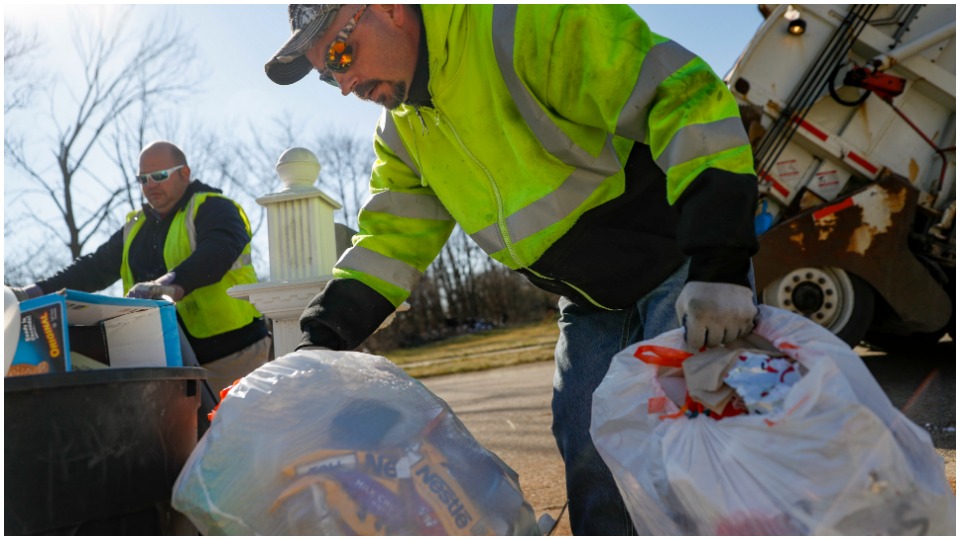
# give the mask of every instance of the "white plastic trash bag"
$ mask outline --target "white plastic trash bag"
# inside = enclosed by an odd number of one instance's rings
[[[172,506],[187,516],[203,535],[539,535],[532,508],[522,497],[516,473],[472,437],[446,403],[385,358],[358,353],[311,350],[288,354],[256,370],[233,387],[219,405],[211,425],[181,471],[174,488]]]
[[[700,362],[684,344],[682,328],[634,345],[616,355],[607,374],[593,395],[591,435],[599,452],[611,470],[638,532],[658,535],[955,535],[955,497],[946,480],[943,460],[937,454],[927,433],[896,410],[858,356],[832,333],[798,315],[762,305],[755,334],[771,342],[778,352],[770,352],[736,351],[724,375],[697,371],[715,369],[713,362]],[[743,393],[730,396],[702,381],[728,380]],[[715,404],[713,411],[688,395],[687,378],[697,377],[697,390],[704,401]]]

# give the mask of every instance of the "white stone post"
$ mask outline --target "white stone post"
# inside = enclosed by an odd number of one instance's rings
[[[269,242],[270,281],[232,287],[227,291],[231,296],[248,300],[262,313],[273,321],[274,354],[278,357],[293,351],[301,338],[299,318],[307,304],[319,293],[330,279],[337,256],[333,212],[342,206],[314,186],[320,171],[319,161],[311,151],[303,148],[292,148],[285,151],[278,159],[276,170],[285,187],[281,191],[258,198],[256,202],[267,209]]]

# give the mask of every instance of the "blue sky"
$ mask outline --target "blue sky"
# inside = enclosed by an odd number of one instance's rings
[[[140,20],[163,20],[165,14],[182,21],[188,34],[197,40],[199,60],[205,65],[205,80],[197,96],[182,105],[183,114],[198,116],[217,126],[234,124],[240,116],[255,122],[285,112],[309,122],[321,122],[366,134],[371,133],[379,113],[379,106],[362,102],[352,97],[345,98],[311,76],[290,87],[281,87],[268,80],[263,73],[263,64],[289,35],[285,4],[169,4],[138,6],[134,12]],[[672,38],[703,57],[722,76],[729,70],[762,20],[756,4],[644,4],[633,6],[656,32]],[[45,63],[55,70],[67,69],[74,58],[65,30],[68,21],[91,15],[96,9],[79,7],[5,4],[5,22],[37,28],[47,52]],[[99,10],[112,8],[101,6]]]
[[[241,133],[237,126],[271,127],[275,119],[285,115],[304,126],[304,135],[316,133],[318,128],[353,133],[363,137],[371,137],[381,108],[352,97],[341,97],[339,92],[310,76],[292,86],[277,86],[264,76],[263,64],[290,35],[285,4],[157,4],[136,6],[132,14],[136,25],[181,23],[186,34],[196,41],[196,54],[203,71],[203,81],[192,96],[178,104],[177,112],[183,119],[199,120],[217,133]],[[670,37],[702,57],[723,77],[732,66],[762,21],[756,4],[642,4],[633,6],[655,32]],[[95,24],[97,17],[108,16],[121,10],[117,4],[98,5],[64,4],[8,4],[3,5],[5,22],[29,33],[35,31],[42,45],[42,53],[37,58],[37,69],[70,77],[81,76],[69,29],[80,24]],[[20,111],[4,116],[5,128],[21,128],[34,121],[33,113]],[[7,189],[25,181],[22,175],[4,164],[5,214]],[[104,173],[115,174],[116,168],[111,164],[103,164]],[[93,251],[106,237],[88,244],[87,251]],[[13,242],[37,240],[19,237]],[[5,245],[5,254],[17,246]]]

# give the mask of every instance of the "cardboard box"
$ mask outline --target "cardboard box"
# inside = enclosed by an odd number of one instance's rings
[[[65,305],[62,298],[56,295],[47,295],[20,303],[20,334],[15,356],[7,374],[9,376],[64,372],[70,370],[69,353],[69,337],[65,321]]]
[[[182,367],[180,337],[174,303],[167,301],[111,297],[66,289],[59,292],[20,302],[21,328],[19,342],[8,376],[73,371],[79,367],[89,369],[92,363],[117,368],[142,367]],[[76,365],[72,362],[73,353],[84,360]]]

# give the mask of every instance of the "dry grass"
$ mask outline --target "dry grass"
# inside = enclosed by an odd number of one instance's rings
[[[559,331],[556,323],[553,319],[540,323],[504,329],[498,329],[466,335],[419,347],[389,351],[380,354],[403,368],[409,375],[419,378],[448,374],[467,372],[553,359],[553,352]]]

